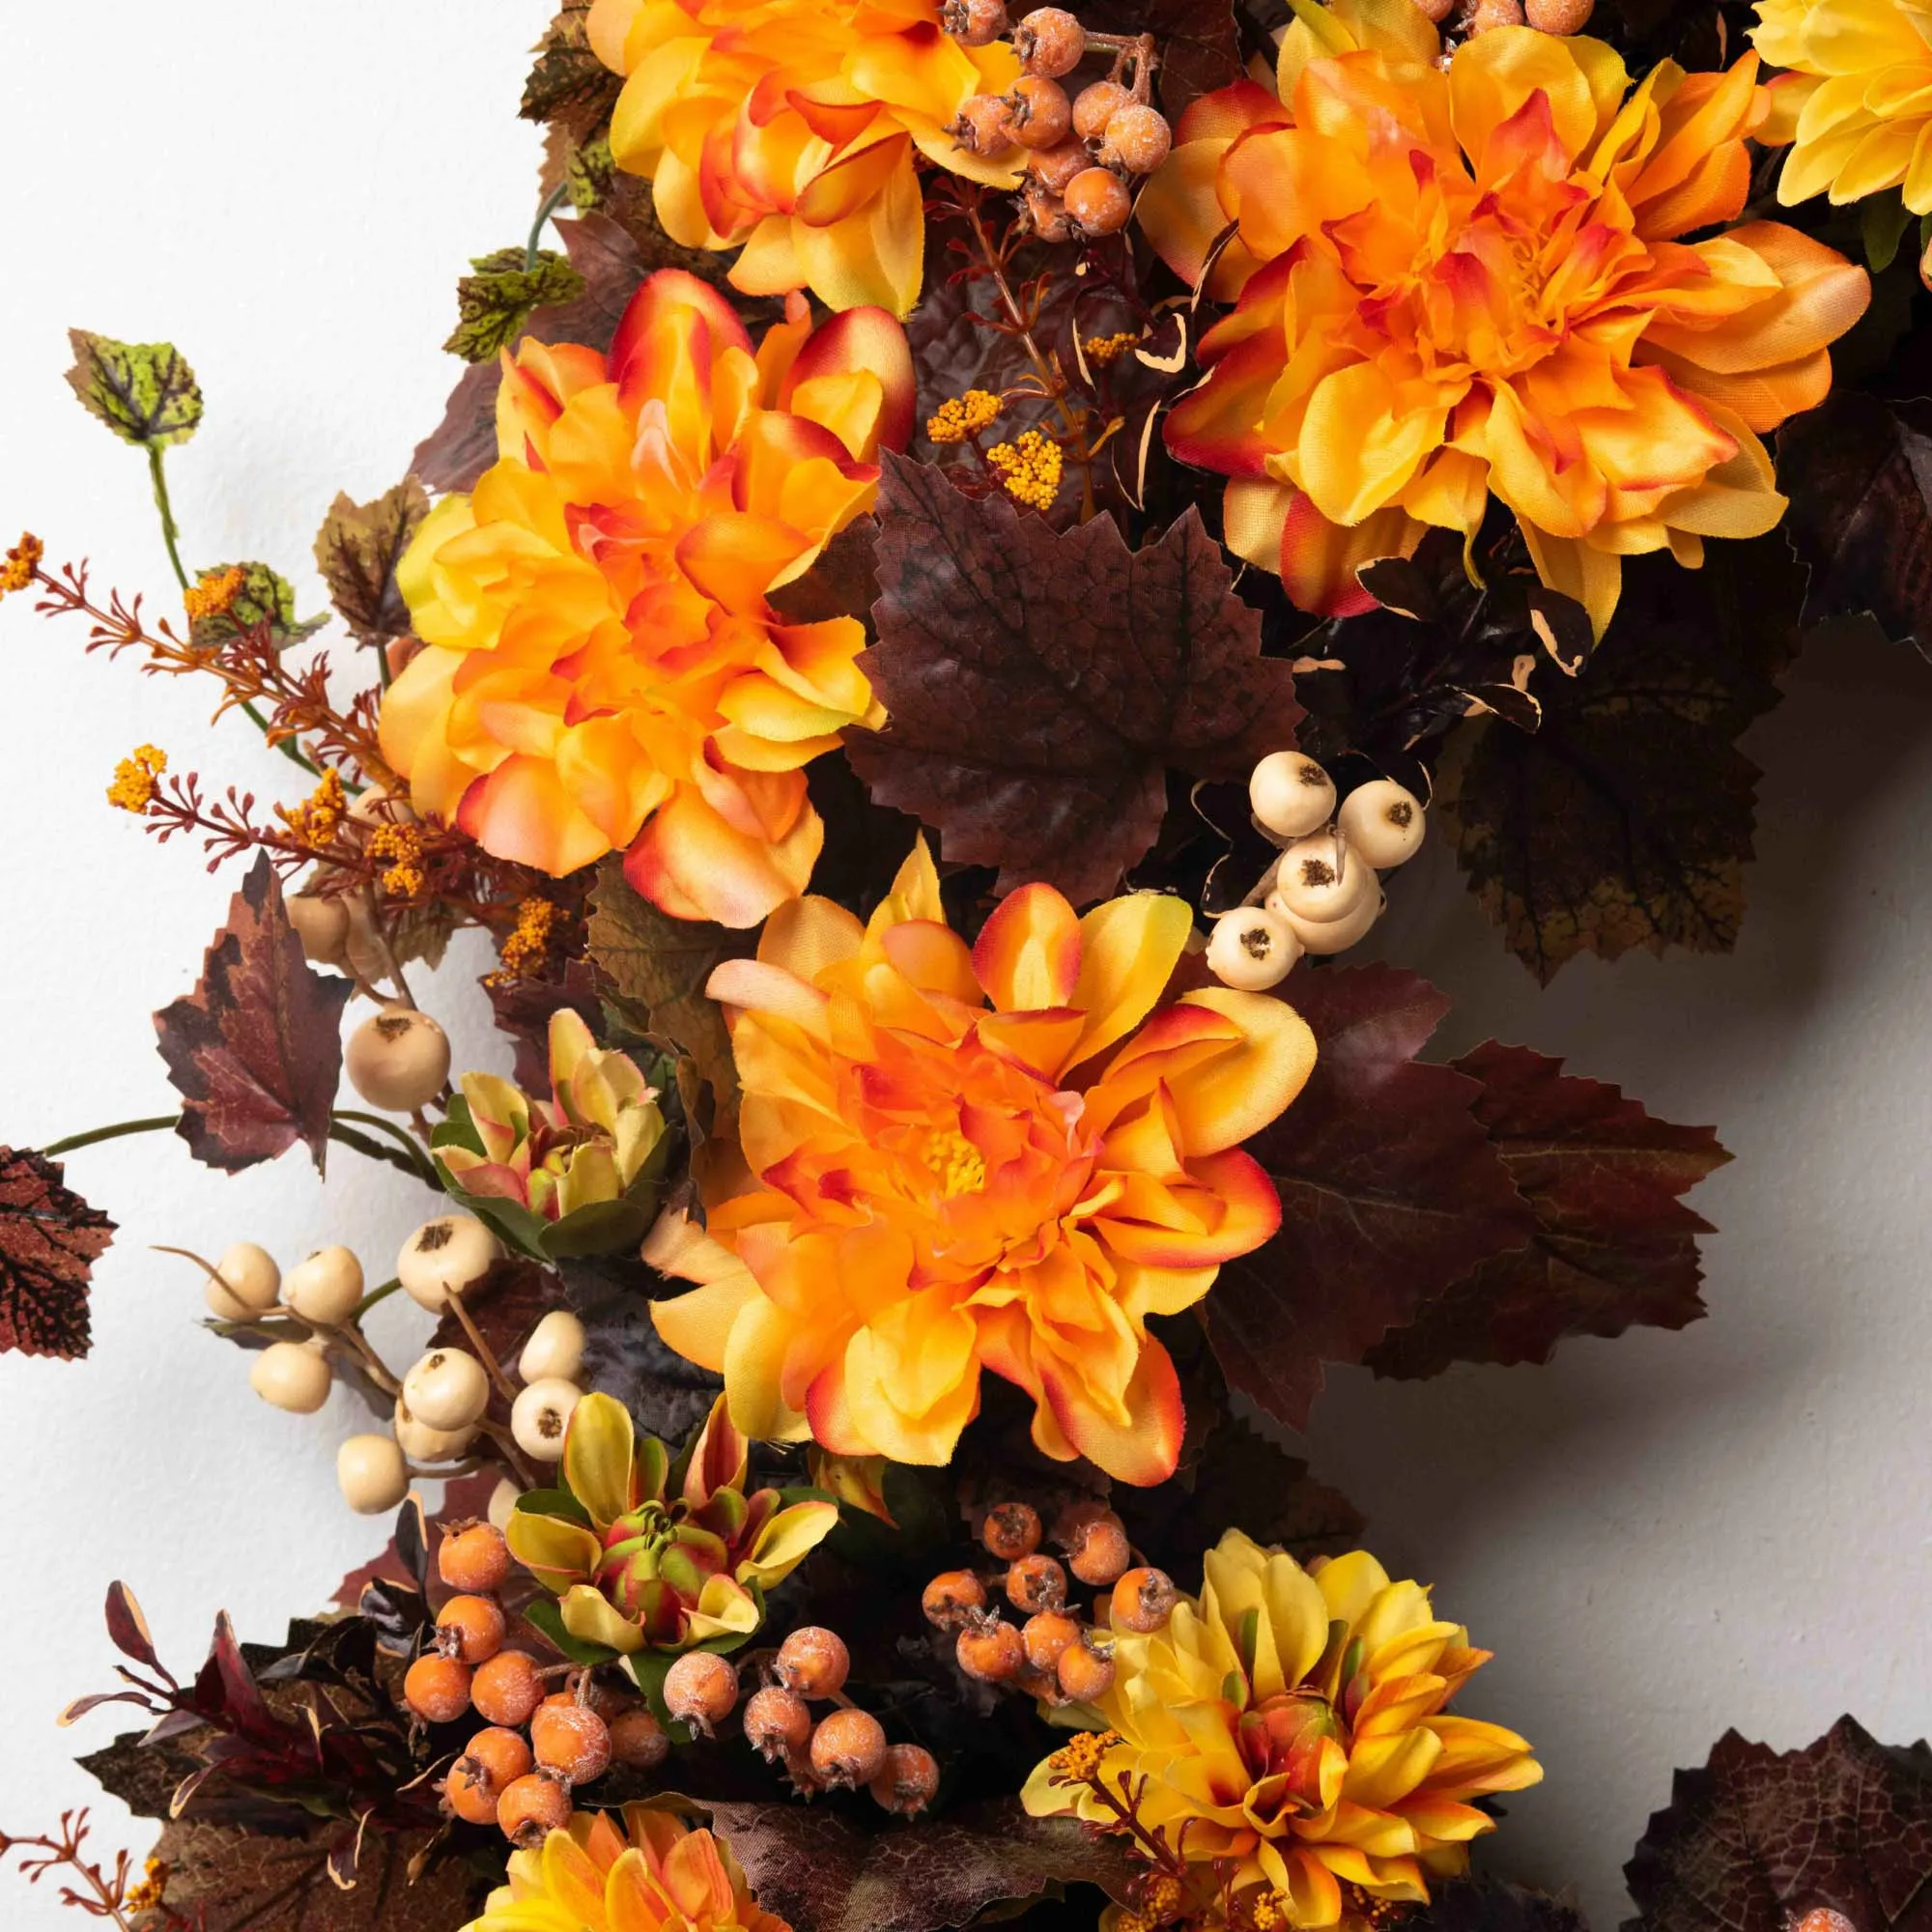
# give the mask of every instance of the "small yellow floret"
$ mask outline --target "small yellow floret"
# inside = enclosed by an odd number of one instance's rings
[[[17,545],[9,550],[0,565],[0,595],[25,589],[32,582],[36,571],[44,554],[44,547],[39,539],[30,533],[23,533]]]
[[[422,867],[423,837],[419,829],[411,824],[391,823],[378,826],[370,833],[366,849],[371,857],[388,865],[380,881],[384,892],[393,897],[412,897],[422,895],[426,886],[426,875]]]
[[[1082,352],[1087,361],[1093,366],[1107,366],[1134,347],[1142,339],[1138,331],[1126,330],[1109,336],[1088,340],[1082,343]]]
[[[196,622],[226,614],[234,606],[245,583],[245,574],[241,566],[231,566],[221,571],[205,573],[198,582],[184,591],[184,605],[190,620]]]
[[[936,444],[955,444],[963,442],[991,424],[1002,412],[1003,405],[999,397],[985,390],[975,388],[966,391],[962,397],[945,400],[937,413],[927,419],[927,438]]]
[[[164,1861],[151,1856],[145,1862],[145,1876],[128,1888],[121,1903],[123,1912],[142,1913],[156,1910],[163,1904],[170,1868]]]
[[[324,849],[330,843],[346,810],[348,804],[340,775],[332,769],[324,774],[315,790],[307,800],[292,808],[277,807],[276,810],[295,838],[314,849]]]
[[[129,757],[119,762],[106,795],[111,806],[137,814],[144,813],[156,794],[157,778],[167,767],[167,753],[154,745],[143,745],[136,748]]]
[[[1111,1730],[1079,1733],[1050,1757],[1049,1763],[1056,1778],[1077,1782],[1090,1781],[1097,1773],[1107,1750],[1120,1741],[1119,1733]]]
[[[500,950],[500,971],[488,977],[493,983],[534,976],[550,948],[560,909],[554,903],[541,897],[530,897],[519,903],[515,928],[505,937]]]
[[[986,452],[987,461],[999,474],[1004,490],[1017,502],[1042,510],[1049,508],[1057,496],[1063,473],[1063,456],[1059,445],[1037,430],[1028,430],[1012,443],[998,443]]]

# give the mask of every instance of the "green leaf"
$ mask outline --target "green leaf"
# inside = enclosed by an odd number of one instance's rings
[[[1890,267],[1913,215],[1904,204],[1901,191],[1897,188],[1868,196],[1860,204],[1861,239],[1869,269],[1876,274]]]
[[[151,450],[187,441],[201,420],[205,404],[193,371],[172,343],[131,344],[73,328],[69,335],[76,359],[66,378],[84,407],[127,443]]]
[[[592,1526],[588,1511],[567,1491],[562,1489],[541,1489],[524,1492],[513,1506],[517,1513],[561,1518],[586,1528]]]
[[[191,619],[191,640],[204,646],[221,642],[266,624],[272,641],[282,647],[300,642],[326,626],[327,617],[299,618],[296,611],[296,593],[288,581],[266,563],[252,561],[203,567],[197,577],[203,585],[236,569],[242,573],[241,588],[223,611]]]
[[[599,207],[610,193],[617,170],[609,137],[601,137],[575,149],[570,156],[566,170],[566,189],[572,205],[579,213],[587,213]]]
[[[564,1627],[559,1605],[547,1599],[536,1599],[520,1612],[525,1620],[539,1630],[560,1654],[573,1662],[594,1664],[612,1662],[620,1655],[609,1646],[584,1641],[572,1635]]]
[[[571,302],[585,292],[585,279],[560,252],[539,251],[532,266],[526,268],[526,251],[520,247],[500,250],[472,261],[473,273],[462,278],[458,286],[459,325],[442,347],[470,363],[489,361],[517,339],[531,313],[538,308]]]

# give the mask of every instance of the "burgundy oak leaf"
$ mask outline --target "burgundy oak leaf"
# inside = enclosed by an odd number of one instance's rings
[[[1640,1916],[1624,1925],[1629,1932],[1784,1932],[1819,1907],[1841,1915],[1860,1932],[1925,1932],[1932,1924],[1932,1752],[1922,1741],[1908,1747],[1881,1746],[1847,1715],[1809,1747],[1780,1754],[1729,1731],[1702,1769],[1676,1773],[1670,1806],[1654,1814],[1624,1874]]]
[[[1260,656],[1260,618],[1235,596],[1228,568],[1192,509],[1151,547],[1133,554],[1106,515],[1061,534],[1001,496],[968,499],[937,470],[888,455],[880,508],[878,641],[861,660],[890,721],[881,733],[848,732],[849,757],[879,801],[917,815],[940,833],[948,861],[999,867],[1001,889],[1045,879],[1079,903],[1106,896],[1154,841],[1166,805],[1169,766],[1201,778],[1244,778],[1262,754],[1293,744],[1300,713],[1288,665]]]
[[[90,1345],[88,1294],[92,1264],[110,1243],[116,1223],[63,1184],[64,1166],[36,1151],[0,1147],[0,1350],[72,1359],[86,1354]]]
[[[974,1922],[987,1906],[1035,1897],[1050,1884],[1094,1883],[1119,1894],[1129,1876],[1126,1861],[1117,1847],[1069,1819],[1029,1819],[1014,1799],[959,1807],[944,1815],[867,1833],[830,1810],[790,1804],[717,1804],[706,1806],[742,1866],[760,1906],[808,1932],[934,1932]]]
[[[1730,1158],[1711,1128],[1659,1122],[1613,1085],[1563,1073],[1560,1060],[1491,1040],[1452,1064],[1483,1088],[1473,1110],[1535,1215],[1538,1229],[1527,1246],[1488,1261],[1423,1308],[1416,1321],[1389,1335],[1368,1359],[1379,1375],[1431,1376],[1458,1360],[1510,1364],[1547,1361],[1560,1340],[1571,1335],[1616,1336],[1634,1324],[1678,1329],[1705,1314],[1696,1236],[1714,1230],[1681,1196]]]
[[[307,1143],[319,1171],[323,1168],[342,1061],[339,1021],[353,989],[348,979],[315,972],[307,963],[267,854],[262,854],[231,903],[228,922],[208,950],[197,989],[154,1015],[161,1054],[185,1104],[177,1129],[199,1161],[231,1172],[272,1158],[298,1141]]]
[[[1791,498],[1785,522],[1801,556],[1814,568],[1804,611],[1807,623],[1839,614],[1869,611],[1891,639],[1914,639],[1921,652],[1932,657],[1932,405],[1922,401],[1895,405],[1857,391],[1833,391],[1824,404],[1796,417],[1778,434],[1778,483]]]
[[[1309,1083],[1282,1116],[1245,1146],[1276,1185],[1284,1207],[1281,1231],[1259,1250],[1223,1266],[1203,1307],[1208,1337],[1230,1383],[1291,1427],[1301,1428],[1323,1379],[1323,1363],[1361,1363],[1389,1331],[1413,1320],[1418,1309],[1475,1266],[1527,1243],[1537,1223],[1473,1108],[1483,1089],[1465,1073],[1414,1060],[1448,1008],[1447,998],[1413,973],[1372,965],[1297,971],[1282,991],[1315,1033],[1319,1055]]]

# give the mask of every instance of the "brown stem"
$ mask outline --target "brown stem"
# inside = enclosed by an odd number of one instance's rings
[[[452,1288],[447,1293],[447,1303],[497,1388],[506,1400],[514,1403],[518,1392],[507,1377],[496,1355],[476,1325],[466,1306],[461,1293]]]

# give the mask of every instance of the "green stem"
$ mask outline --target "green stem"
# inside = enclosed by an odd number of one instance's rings
[[[440,1183],[419,1142],[405,1129],[395,1122],[374,1114],[355,1110],[336,1109],[332,1118],[338,1122],[352,1122],[363,1126],[374,1127],[394,1139],[409,1152],[419,1174],[432,1185],[440,1189]]]
[[[533,270],[537,264],[541,239],[545,226],[567,198],[567,184],[561,184],[545,198],[539,207],[528,237],[524,267],[526,272]]]
[[[372,1158],[393,1166],[420,1181],[423,1176],[414,1161],[396,1150],[369,1138],[354,1129],[332,1122],[328,1131],[328,1139]]]
[[[39,1151],[43,1156],[52,1157],[94,1144],[120,1137],[173,1128],[179,1120],[178,1114],[121,1122],[82,1132],[52,1143]]]
[[[164,449],[159,443],[149,445],[148,455],[155,500],[159,517],[164,544],[173,569],[182,589],[186,591],[189,581],[181,558],[178,546],[179,530],[173,514],[164,469]]]
[[[358,1305],[351,1320],[358,1323],[369,1311],[401,1290],[401,1282],[397,1279],[392,1279],[365,1295]]]

